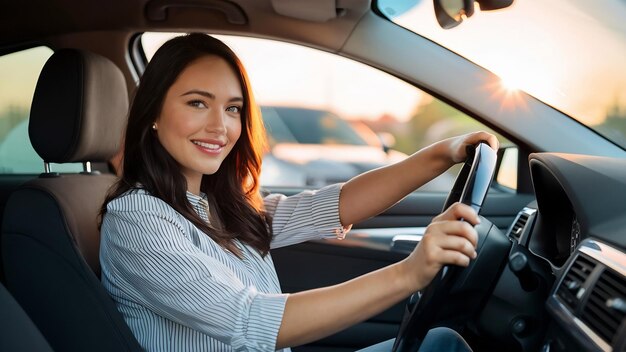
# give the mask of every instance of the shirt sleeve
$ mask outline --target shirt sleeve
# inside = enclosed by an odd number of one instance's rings
[[[267,350],[269,346],[275,346],[285,306],[287,295],[259,293],[254,286],[245,286],[227,266],[201,251],[188,239],[177,212],[165,205],[146,209],[129,209],[107,212],[103,223],[101,256],[105,256],[110,271],[120,285],[124,285],[130,298],[161,316],[206,334],[231,346],[236,350]]]
[[[343,239],[352,225],[344,227],[340,222],[339,213],[339,197],[343,184],[334,184],[317,190],[308,190],[289,197],[281,194],[271,194],[265,197],[264,201],[266,210],[272,218],[273,239],[270,248],[277,248],[299,243],[310,240],[330,237]]]

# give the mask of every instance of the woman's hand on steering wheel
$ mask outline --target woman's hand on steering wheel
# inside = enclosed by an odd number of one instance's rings
[[[478,143],[483,142],[487,143],[492,149],[497,151],[499,147],[499,141],[493,134],[482,131],[478,131],[455,137],[444,140],[440,143],[448,143],[450,153],[450,157],[453,163],[457,163],[465,161],[468,157],[467,152],[467,146],[476,146]]]
[[[476,257],[476,248],[478,237],[477,233],[473,226],[480,222],[477,213],[470,207],[461,203],[455,203],[444,212],[435,217],[426,230],[422,239],[414,250],[403,263],[409,287],[414,292],[420,290],[428,285],[443,266],[451,264],[465,267],[469,265],[470,260]]]
[[[407,307],[393,348],[393,352],[404,352],[417,350],[429,329],[440,324],[454,328],[461,328],[466,321],[475,314],[480,307],[481,298],[488,294],[488,287],[471,294],[465,289],[471,287],[467,284],[484,278],[491,280],[497,275],[498,267],[488,266],[475,266],[481,260],[477,253],[489,253],[504,258],[510,246],[510,241],[487,220],[483,219],[484,224],[474,227],[480,222],[477,213],[481,207],[494,175],[497,158],[495,151],[499,146],[497,139],[492,134],[485,132],[476,132],[438,142],[437,148],[442,151],[447,163],[465,162],[444,204],[444,212],[433,219],[421,241],[414,251],[402,264],[413,268],[412,289],[420,293],[413,296]],[[468,296],[472,303],[468,305],[449,304],[450,300],[463,300]],[[480,142],[486,142],[488,146],[483,146]],[[480,248],[476,248],[480,238]]]

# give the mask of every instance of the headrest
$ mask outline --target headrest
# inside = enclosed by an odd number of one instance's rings
[[[95,162],[109,160],[118,150],[126,121],[128,110],[128,94],[124,77],[120,69],[109,59],[93,53],[72,49],[62,49],[55,52],[45,64],[39,77],[33,99],[29,124],[29,136],[34,149],[44,161],[58,163],[91,161]]]

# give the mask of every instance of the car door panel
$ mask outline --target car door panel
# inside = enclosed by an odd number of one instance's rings
[[[337,240],[321,240],[308,242],[288,247],[273,250],[272,254],[281,284],[283,292],[297,292],[337,284],[389,265],[404,258],[407,254],[378,249],[362,248],[336,244]],[[403,304],[398,304],[390,309],[364,322],[332,336],[316,342],[313,346],[326,346],[329,351],[341,347],[354,349],[364,347],[395,336],[403,309]],[[295,351],[309,351],[312,346],[306,348],[295,349]]]

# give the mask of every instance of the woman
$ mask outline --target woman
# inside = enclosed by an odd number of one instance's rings
[[[122,175],[103,205],[100,255],[103,283],[141,344],[146,350],[274,350],[302,344],[324,337],[373,316],[427,285],[444,264],[466,265],[475,257],[476,233],[471,224],[456,220],[462,218],[474,225],[479,221],[476,213],[466,205],[456,204],[433,220],[419,246],[403,261],[339,285],[293,294],[282,294],[268,250],[321,237],[343,237],[350,225],[380,213],[420,186],[466,157],[465,147],[486,140],[495,149],[499,144],[494,136],[481,132],[442,141],[420,151],[399,163],[363,174],[342,185],[334,185],[288,197],[275,194],[262,198],[258,186],[264,139],[264,131],[245,71],[235,54],[221,42],[203,34],[191,34],[170,40],[159,49],[147,67],[133,101],[126,134]]]

